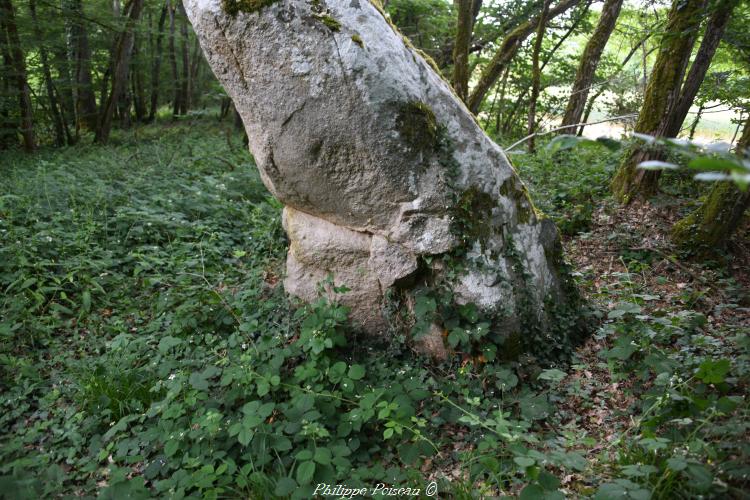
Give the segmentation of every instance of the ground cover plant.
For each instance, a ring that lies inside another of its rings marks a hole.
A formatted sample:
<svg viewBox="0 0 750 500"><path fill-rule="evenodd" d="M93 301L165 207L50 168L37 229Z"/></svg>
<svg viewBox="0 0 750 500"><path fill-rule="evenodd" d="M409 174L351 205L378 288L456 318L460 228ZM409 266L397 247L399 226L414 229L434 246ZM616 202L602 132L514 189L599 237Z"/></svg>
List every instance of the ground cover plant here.
<svg viewBox="0 0 750 500"><path fill-rule="evenodd" d="M742 238L725 260L706 264L682 260L663 235L665 229L688 210L681 173L669 176L665 195L635 210L619 211L602 188L617 166L617 153L598 149L518 156L514 161L540 207L563 225L568 253L590 307L591 337L563 363L539 364L525 357L510 362L492 352L462 354L463 342L454 342L458 353L447 363L431 364L407 348L403 336L384 346L355 336L331 282L320 282L320 300L308 305L290 302L281 287L286 246L278 205L265 190L239 136L227 131L210 115L168 125L148 125L126 132L115 130L109 145L44 150L33 156L4 152L0 196L0 371L0 493L8 498L75 496L114 498L310 498L319 483L372 488L379 484L422 490L434 481L441 499L518 495L522 498L742 498L748 488L748 325L748 249ZM462 313L463 330L453 338L482 338L487 321L469 308Z"/></svg>

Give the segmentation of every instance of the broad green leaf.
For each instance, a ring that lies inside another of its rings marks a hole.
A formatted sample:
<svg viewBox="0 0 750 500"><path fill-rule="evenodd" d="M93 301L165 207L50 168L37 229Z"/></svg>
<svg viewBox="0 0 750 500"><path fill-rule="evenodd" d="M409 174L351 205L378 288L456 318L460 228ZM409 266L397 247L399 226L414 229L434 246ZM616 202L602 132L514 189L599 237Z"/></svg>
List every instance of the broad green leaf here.
<svg viewBox="0 0 750 500"><path fill-rule="evenodd" d="M306 461L300 463L297 468L296 476L298 484L305 485L310 483L314 475L316 468L316 464L312 461Z"/></svg>
<svg viewBox="0 0 750 500"><path fill-rule="evenodd" d="M358 364L354 364L349 368L348 373L348 377L353 380L361 380L365 374L365 370L364 366Z"/></svg>

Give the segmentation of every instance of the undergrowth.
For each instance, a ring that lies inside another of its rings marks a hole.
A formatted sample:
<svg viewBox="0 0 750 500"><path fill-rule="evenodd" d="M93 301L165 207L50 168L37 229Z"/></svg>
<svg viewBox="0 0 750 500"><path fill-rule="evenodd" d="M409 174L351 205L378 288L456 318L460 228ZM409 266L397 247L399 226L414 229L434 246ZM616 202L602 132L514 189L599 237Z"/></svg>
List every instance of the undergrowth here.
<svg viewBox="0 0 750 500"><path fill-rule="evenodd" d="M606 296L614 305L600 316L594 358L579 352L566 364L544 369L528 364L466 357L435 367L408 350L400 338L384 346L357 337L347 325L347 310L336 302L337 290L323 282L319 301L305 306L288 302L281 285L286 243L280 223L280 205L267 194L248 154L207 119L172 127L150 126L114 138L112 147L84 146L26 156L5 154L0 201L0 338L0 491L8 498L99 495L104 498L310 498L319 483L375 488L377 484L422 490L434 480L441 497L468 498L518 494L522 498L659 498L740 496L747 485L747 420L748 341L737 325L714 326L702 314L677 303L650 309L651 295L627 272L614 277ZM536 202L562 220L578 217L580 200L596 202L611 164L608 158L593 158L584 177L568 156L546 180L532 171L528 176ZM618 397L623 405L598 428L588 417L602 399ZM545 196L556 188L564 190L559 198Z"/></svg>

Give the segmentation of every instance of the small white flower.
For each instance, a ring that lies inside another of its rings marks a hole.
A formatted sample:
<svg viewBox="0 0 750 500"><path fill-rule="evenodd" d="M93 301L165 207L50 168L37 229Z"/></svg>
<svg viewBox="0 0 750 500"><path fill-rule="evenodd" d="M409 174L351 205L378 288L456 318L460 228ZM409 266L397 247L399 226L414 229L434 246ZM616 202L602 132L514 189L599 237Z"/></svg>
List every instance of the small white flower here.
<svg viewBox="0 0 750 500"><path fill-rule="evenodd" d="M176 376L173 372L172 374L169 375L168 379L170 380L174 380Z"/></svg>

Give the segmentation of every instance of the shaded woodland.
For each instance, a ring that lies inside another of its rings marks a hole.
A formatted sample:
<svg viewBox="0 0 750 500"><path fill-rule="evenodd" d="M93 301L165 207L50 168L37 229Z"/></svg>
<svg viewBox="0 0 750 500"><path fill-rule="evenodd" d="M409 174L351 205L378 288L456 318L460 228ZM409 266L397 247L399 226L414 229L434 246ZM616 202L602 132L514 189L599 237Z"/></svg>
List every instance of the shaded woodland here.
<svg viewBox="0 0 750 500"><path fill-rule="evenodd" d="M380 308L389 321L387 341L363 335L343 297L351 290L332 274L310 285L316 298L300 301L283 288L294 240L283 204L271 194L239 112L213 73L181 0L0 0L0 447L0 498L307 498L324 496L320 484L372 490L377 484L421 490L434 484L440 498L745 498L750 490L750 403L750 31L750 4L744 0L453 0L370 0L421 63L431 66L488 136L503 149L521 182L499 190L516 204L513 225L553 221L562 247L542 252L567 275L578 310L552 325L541 321L512 336L499 335L504 318L456 297L425 269L438 269L451 280L464 271L472 246L417 257L412 274L397 280ZM481 193L465 189L449 207L462 243L480 241L492 212ZM436 115L422 103L410 103L393 121L418 126L403 136L424 139L442 156L449 146ZM337 2L302 2L324 36L367 52L368 41L343 31L334 14ZM216 0L216 7L240 22L258 22L271 12L280 20L287 1ZM524 258L511 246L504 252L510 276L528 279ZM427 332L439 340L443 359L427 356L414 342ZM514 290L514 301L523 304L528 297Z"/></svg>

